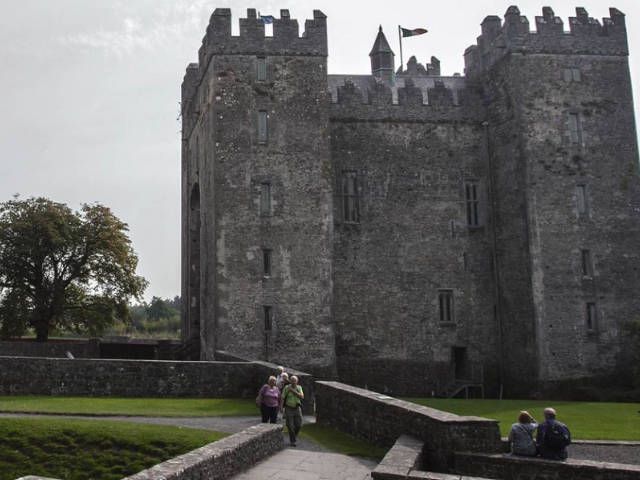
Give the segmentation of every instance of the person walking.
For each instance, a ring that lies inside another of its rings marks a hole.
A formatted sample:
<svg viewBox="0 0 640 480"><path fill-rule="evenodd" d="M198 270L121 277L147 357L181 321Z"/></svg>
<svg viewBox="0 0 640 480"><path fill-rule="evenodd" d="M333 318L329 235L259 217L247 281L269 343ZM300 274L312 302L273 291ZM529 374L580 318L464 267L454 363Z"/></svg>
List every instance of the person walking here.
<svg viewBox="0 0 640 480"><path fill-rule="evenodd" d="M284 414L289 435L290 445L296 447L296 439L301 429L302 423L302 414L301 407L304 396L303 389L298 383L298 377L293 374L290 378L290 384L285 386L282 393L280 401L280 409Z"/></svg>
<svg viewBox="0 0 640 480"><path fill-rule="evenodd" d="M571 437L570 432L567 426L556 419L556 412L554 408L549 407L544 409L544 415L545 421L538 426L537 437L537 443L540 454L544 459L561 460L565 460L568 456L567 447L571 442Z"/></svg>
<svg viewBox="0 0 640 480"><path fill-rule="evenodd" d="M260 407L262 419L262 423L277 423L278 409L280 402L280 391L276 385L276 379L274 376L270 376L267 383L261 387L256 400Z"/></svg>
<svg viewBox="0 0 640 480"><path fill-rule="evenodd" d="M511 447L511 453L514 455L529 456L536 456L537 452L537 448L533 434L538 425L528 411L521 411L518 417L518 422L513 424L512 424L509 436L509 443Z"/></svg>

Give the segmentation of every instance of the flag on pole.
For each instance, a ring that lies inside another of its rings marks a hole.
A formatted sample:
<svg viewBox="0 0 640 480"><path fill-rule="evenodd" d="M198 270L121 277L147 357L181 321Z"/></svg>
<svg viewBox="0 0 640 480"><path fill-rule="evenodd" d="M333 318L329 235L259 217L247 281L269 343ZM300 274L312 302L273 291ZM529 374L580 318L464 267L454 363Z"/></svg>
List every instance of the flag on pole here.
<svg viewBox="0 0 640 480"><path fill-rule="evenodd" d="M270 15L260 15L260 18L264 24L272 24L274 21L274 16Z"/></svg>
<svg viewBox="0 0 640 480"><path fill-rule="evenodd" d="M420 35L428 32L428 30L426 29L421 28L411 29L407 29L400 27L402 32L402 37L408 37Z"/></svg>

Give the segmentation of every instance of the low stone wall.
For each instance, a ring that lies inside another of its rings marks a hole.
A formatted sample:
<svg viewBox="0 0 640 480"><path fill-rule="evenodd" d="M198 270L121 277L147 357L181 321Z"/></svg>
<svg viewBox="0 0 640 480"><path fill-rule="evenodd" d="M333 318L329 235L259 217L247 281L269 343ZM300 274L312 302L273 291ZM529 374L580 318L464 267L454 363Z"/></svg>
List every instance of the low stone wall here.
<svg viewBox="0 0 640 480"><path fill-rule="evenodd" d="M69 351L76 358L100 358L100 349L98 339L92 339L90 340L60 340L45 342L39 342L28 340L0 341L0 356L7 356L46 357L62 358L66 358Z"/></svg>
<svg viewBox="0 0 640 480"><path fill-rule="evenodd" d="M216 351L215 356L216 360L224 361L243 362L250 363L255 365L255 384L260 386L267 382L269 376L275 375L278 365L269 362L261 361L252 361L236 355L232 353L224 351ZM286 372L290 375L296 375L305 395L305 399L303 402L303 414L313 415L315 411L314 377L307 373L283 365Z"/></svg>
<svg viewBox="0 0 640 480"><path fill-rule="evenodd" d="M56 339L43 342L22 339L5 341L0 341L0 356L42 357L53 358L67 358L69 352L75 358L136 359L174 360L179 347L183 344L179 340L172 340L131 339L127 337L115 337L113 338L74 339Z"/></svg>
<svg viewBox="0 0 640 480"><path fill-rule="evenodd" d="M422 458L423 442L416 438L405 435L401 435L379 464L371 473L373 480L400 480L410 478L413 471L421 470Z"/></svg>
<svg viewBox="0 0 640 480"><path fill-rule="evenodd" d="M175 397L254 398L272 370L273 366L259 362L222 362L139 360L70 359L23 357L0 357L0 395L50 395L148 397L161 396ZM312 379L309 375L299 372L306 395L305 408L313 410L314 405Z"/></svg>
<svg viewBox="0 0 640 480"><path fill-rule="evenodd" d="M447 471L454 451L491 452L500 452L502 447L497 421L476 417L464 417L411 403L359 388L335 382L316 382L316 415L318 423L330 425L375 444L390 448L401 434L412 435L425 443L424 450L425 461L434 471Z"/></svg>
<svg viewBox="0 0 640 480"><path fill-rule="evenodd" d="M203 479L214 480L220 480L229 478L247 469L267 457L283 449L284 445L281 425L261 424L248 429L167 461L128 477L122 480L199 480Z"/></svg>
<svg viewBox="0 0 640 480"><path fill-rule="evenodd" d="M456 452L454 456L453 472L464 475L473 475L499 479L506 478L514 480L529 480L534 478L538 480L640 480L640 465L632 465L569 459L565 461L555 461L536 458L519 457L503 454L488 454L465 452Z"/></svg>

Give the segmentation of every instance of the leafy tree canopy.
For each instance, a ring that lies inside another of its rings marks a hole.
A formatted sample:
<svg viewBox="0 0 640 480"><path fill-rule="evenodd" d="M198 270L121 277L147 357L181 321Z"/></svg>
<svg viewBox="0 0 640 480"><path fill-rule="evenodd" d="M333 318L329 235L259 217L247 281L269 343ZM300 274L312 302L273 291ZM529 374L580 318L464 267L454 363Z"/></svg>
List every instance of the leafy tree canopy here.
<svg viewBox="0 0 640 480"><path fill-rule="evenodd" d="M16 198L10 201L0 203L0 335L7 337L23 334L27 328L34 328L38 341L46 341L51 330L57 328L80 333L96 335L117 318L128 318L127 302L131 298L140 298L147 285L146 279L135 274L138 260L127 235L128 225L117 218L107 207L99 204L84 204L79 211L73 211L65 204L57 203L45 198L31 198L23 200Z"/></svg>

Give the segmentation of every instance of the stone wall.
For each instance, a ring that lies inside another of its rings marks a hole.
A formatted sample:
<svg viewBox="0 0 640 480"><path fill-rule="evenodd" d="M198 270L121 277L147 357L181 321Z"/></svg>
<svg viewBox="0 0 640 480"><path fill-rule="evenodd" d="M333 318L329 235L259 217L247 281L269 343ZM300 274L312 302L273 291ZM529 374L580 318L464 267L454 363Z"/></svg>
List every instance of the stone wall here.
<svg viewBox="0 0 640 480"><path fill-rule="evenodd" d="M259 389L275 369L273 365L256 362L191 362L128 360L66 359L22 357L0 357L0 395L50 395L71 396L180 397L247 398L255 398ZM306 413L313 413L315 401L311 375L298 372L305 394L304 409Z"/></svg>
<svg viewBox="0 0 640 480"><path fill-rule="evenodd" d="M72 339L53 339L46 342L39 342L31 340L18 340L0 341L0 356L15 356L61 358L67 358L67 351L76 358L91 358L154 359L171 360L176 358L176 352L182 344L176 340L161 340L131 339L127 337L116 337L118 338Z"/></svg>
<svg viewBox="0 0 640 480"><path fill-rule="evenodd" d="M169 480L199 480L205 478L211 480L220 480L229 478L251 467L255 464L281 450L284 446L280 425L261 424L248 429L167 461L128 477L122 480L154 480L158 479Z"/></svg>
<svg viewBox="0 0 640 480"><path fill-rule="evenodd" d="M29 341L23 340L0 341L0 356L50 357L61 358L66 358L68 351L76 358L100 358L100 348L98 339L90 340L60 340L44 342Z"/></svg>
<svg viewBox="0 0 640 480"><path fill-rule="evenodd" d="M507 478L515 480L527 480L533 478L541 480L636 480L640 479L640 466L636 465L621 464L569 459L565 461L554 461L535 458L526 458L500 454L465 453L455 452L452 471L458 474L480 476L490 478Z"/></svg>
<svg viewBox="0 0 640 480"><path fill-rule="evenodd" d="M378 445L391 447L401 434L412 435L425 443L424 452L425 461L435 469L446 470L450 460L451 453L455 451L500 452L502 447L497 421L476 417L463 417L429 408L337 382L328 382L318 381L316 385L316 417L319 424L329 425Z"/></svg>

